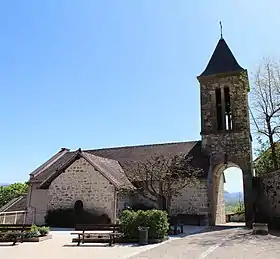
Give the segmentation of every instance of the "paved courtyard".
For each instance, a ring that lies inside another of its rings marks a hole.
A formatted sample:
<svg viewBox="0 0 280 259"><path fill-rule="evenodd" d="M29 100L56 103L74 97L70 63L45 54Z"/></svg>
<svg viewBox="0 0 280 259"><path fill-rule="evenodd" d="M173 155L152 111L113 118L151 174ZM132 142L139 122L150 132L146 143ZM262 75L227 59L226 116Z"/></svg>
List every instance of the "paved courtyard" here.
<svg viewBox="0 0 280 259"><path fill-rule="evenodd" d="M51 259L55 258L68 259L87 258L104 259L108 258L117 259L171 259L169 258L180 259L190 258L201 259L205 258L214 259L220 258L223 259L228 258L237 259L241 258L252 259L263 258L267 259L280 258L280 237L275 235L261 236L253 236L250 231L239 228L230 228L220 227L215 229L207 230L202 233L190 234L201 229L201 227L188 227L189 235L175 237L165 243L145 246L125 245L117 245L114 247L107 247L103 244L85 244L79 247L71 243L70 231L52 231L53 239L38 243L25 243L14 246L15 247L0 243L0 259L9 259L13 258L20 259L28 259L34 256L44 259Z"/></svg>
<svg viewBox="0 0 280 259"><path fill-rule="evenodd" d="M184 238L165 243L165 244L149 250L129 259L171 259L169 258L180 259L190 258L197 259L201 259L205 258L210 259L257 259L262 258L269 259L280 258L280 237L272 235L264 236L256 236L252 235L250 230L246 230L239 228L224 229L218 228L220 230L214 231L208 231L203 233L191 235Z"/></svg>

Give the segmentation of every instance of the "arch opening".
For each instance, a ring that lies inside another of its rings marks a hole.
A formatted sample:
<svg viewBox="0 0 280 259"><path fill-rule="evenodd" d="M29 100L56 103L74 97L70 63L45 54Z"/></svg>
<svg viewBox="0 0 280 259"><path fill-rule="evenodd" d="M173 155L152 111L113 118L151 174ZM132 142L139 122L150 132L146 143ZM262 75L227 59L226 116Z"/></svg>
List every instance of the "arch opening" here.
<svg viewBox="0 0 280 259"><path fill-rule="evenodd" d="M218 225L225 224L230 222L241 223L245 222L244 192L243 175L241 168L237 165L233 163L228 163L228 166L220 165L216 167L213 173L213 208L212 206L213 224Z"/></svg>
<svg viewBox="0 0 280 259"><path fill-rule="evenodd" d="M77 200L74 205L74 211L76 214L80 214L83 213L84 208L83 207L83 202L81 200Z"/></svg>

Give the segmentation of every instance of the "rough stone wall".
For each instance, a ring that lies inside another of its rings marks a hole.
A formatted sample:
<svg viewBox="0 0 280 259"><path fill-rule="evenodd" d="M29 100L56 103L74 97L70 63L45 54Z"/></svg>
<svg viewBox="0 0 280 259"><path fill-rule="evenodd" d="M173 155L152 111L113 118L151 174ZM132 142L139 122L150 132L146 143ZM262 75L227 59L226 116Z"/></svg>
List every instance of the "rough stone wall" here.
<svg viewBox="0 0 280 259"><path fill-rule="evenodd" d="M173 217L179 214L198 215L205 215L208 211L208 203L207 180L199 180L198 182L190 184L180 191L181 194L176 197L174 195L171 201L170 208L170 213ZM131 200L132 204L143 204L148 207L157 208L157 204L149 199L142 196L140 194L134 193ZM145 195L149 196L148 194Z"/></svg>
<svg viewBox="0 0 280 259"><path fill-rule="evenodd" d="M205 214L208 210L208 202L207 181L205 180L201 180L182 189L181 193L182 194L177 197L173 197L171 203L171 215L175 216L179 214L200 215L205 215Z"/></svg>
<svg viewBox="0 0 280 259"><path fill-rule="evenodd" d="M228 160L234 163L241 167L245 167L251 162L252 156L250 134L250 125L248 105L248 90L246 86L239 81L239 77L235 76L220 78L216 78L206 83L201 83L201 100L202 142L205 152L211 153L213 165L218 164L224 161L224 155L226 151L229 155ZM216 100L215 91L216 88L222 88L227 86L230 90L230 98L232 109L233 130L229 131L218 131L217 128Z"/></svg>
<svg viewBox="0 0 280 259"><path fill-rule="evenodd" d="M126 205L131 205L131 195L129 191L122 191L117 193L117 218L119 218L120 217L123 210L125 209Z"/></svg>
<svg viewBox="0 0 280 259"><path fill-rule="evenodd" d="M229 87L230 93L230 100L232 108L233 126L233 130L236 132L249 131L250 127L248 105L248 85L244 83L244 79L240 82L240 74L235 76L214 77L206 81L201 81L200 87L201 95L201 128L203 134L209 134L217 132L216 107L216 100L215 89L220 88Z"/></svg>
<svg viewBox="0 0 280 259"><path fill-rule="evenodd" d="M271 220L272 219L276 216L280 216L280 172L278 169L278 171L270 173L259 178L261 184L261 188L258 191L258 196L256 197L256 201L261 214L266 218Z"/></svg>
<svg viewBox="0 0 280 259"><path fill-rule="evenodd" d="M216 207L215 224L225 224L226 222L225 206L224 195L224 175L223 173L218 176L216 176L220 178L216 180L218 184L218 187L213 191L217 192L215 194L216 198L217 196Z"/></svg>
<svg viewBox="0 0 280 259"><path fill-rule="evenodd" d="M99 172L94 169L87 161L81 158L76 161L54 180L50 185L48 193L49 196L48 209L69 208L73 208L76 201L80 199L83 203L85 210L93 212L100 215L104 214L104 213L108 215L112 222L115 220L115 213L116 207L115 199L116 199L114 186Z"/></svg>
<svg viewBox="0 0 280 259"><path fill-rule="evenodd" d="M240 75L236 76L214 77L208 80L205 79L201 81L200 87L201 93L201 126L202 144L204 152L211 156L211 161L213 169L212 179L209 179L208 185L218 189L219 183L213 183L220 179L219 175L216 177L214 176L219 171L214 169L217 167L225 163L225 155L227 152L227 158L228 162L240 167L243 172L243 179L245 186L244 194L247 218L252 218L252 173L252 151L250 135L250 125L248 105L248 85L243 83L245 82L240 80ZM217 126L216 97L215 88L229 87L232 116L233 129L230 131L218 131ZM218 192L213 191L209 191L211 218L216 213L215 208L220 211L219 204L214 204L217 199Z"/></svg>

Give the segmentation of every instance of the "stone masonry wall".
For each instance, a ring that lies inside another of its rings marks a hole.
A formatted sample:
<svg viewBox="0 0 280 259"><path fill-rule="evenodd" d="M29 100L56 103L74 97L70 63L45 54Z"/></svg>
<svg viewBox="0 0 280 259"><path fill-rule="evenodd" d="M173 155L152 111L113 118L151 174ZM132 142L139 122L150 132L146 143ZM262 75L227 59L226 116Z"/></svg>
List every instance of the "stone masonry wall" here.
<svg viewBox="0 0 280 259"><path fill-rule="evenodd" d="M223 173L216 177L219 177L219 179L217 179L218 187L216 188L215 189L217 199L216 206L215 224L225 224L226 222L225 206L224 195L224 175Z"/></svg>
<svg viewBox="0 0 280 259"><path fill-rule="evenodd" d="M126 205L131 205L131 199L130 192L128 191L122 191L117 193L117 209L116 207L117 213L117 218L119 218L120 217L123 210L125 209Z"/></svg>
<svg viewBox="0 0 280 259"><path fill-rule="evenodd" d="M224 154L228 152L228 160L236 164L241 167L248 167L248 163L250 163L252 159L252 155L250 135L250 125L248 105L248 90L243 83L239 82L238 77L231 76L233 77L220 78L216 78L209 82L201 84L201 100L202 134L202 144L206 153L211 153L213 165L217 165L222 162L224 162ZM230 91L230 98L232 115L233 127L232 131L217 131L216 99L215 94L215 89L218 88L229 87Z"/></svg>
<svg viewBox="0 0 280 259"><path fill-rule="evenodd" d="M261 215L270 220L274 218L276 216L280 216L280 171L276 171L260 177L261 188L258 191L258 197L257 195L256 200L258 207L259 211Z"/></svg>
<svg viewBox="0 0 280 259"><path fill-rule="evenodd" d="M76 201L81 200L84 206L84 209L98 214L100 215L104 213L108 215L112 222L115 220L115 188L101 173L97 171L85 160L82 158L77 160L52 182L49 188L49 196L48 209L69 208L73 208Z"/></svg>
<svg viewBox="0 0 280 259"><path fill-rule="evenodd" d="M191 184L183 189L182 190L181 195L177 197L173 197L172 201L171 202L171 215L185 214L204 215L208 210L208 199L207 186L207 182L206 180L202 180L194 184Z"/></svg>

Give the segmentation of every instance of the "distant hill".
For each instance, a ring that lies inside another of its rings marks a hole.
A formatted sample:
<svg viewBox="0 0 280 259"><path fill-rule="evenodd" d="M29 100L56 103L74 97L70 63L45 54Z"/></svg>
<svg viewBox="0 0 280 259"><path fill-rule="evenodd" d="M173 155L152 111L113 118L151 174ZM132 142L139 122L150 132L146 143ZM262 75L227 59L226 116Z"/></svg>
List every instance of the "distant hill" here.
<svg viewBox="0 0 280 259"><path fill-rule="evenodd" d="M239 192L235 192L231 193L226 191L224 191L224 199L226 204L228 204L237 203L240 199L243 203L243 193Z"/></svg>
<svg viewBox="0 0 280 259"><path fill-rule="evenodd" d="M10 184L4 183L0 183L0 186L8 186Z"/></svg>

